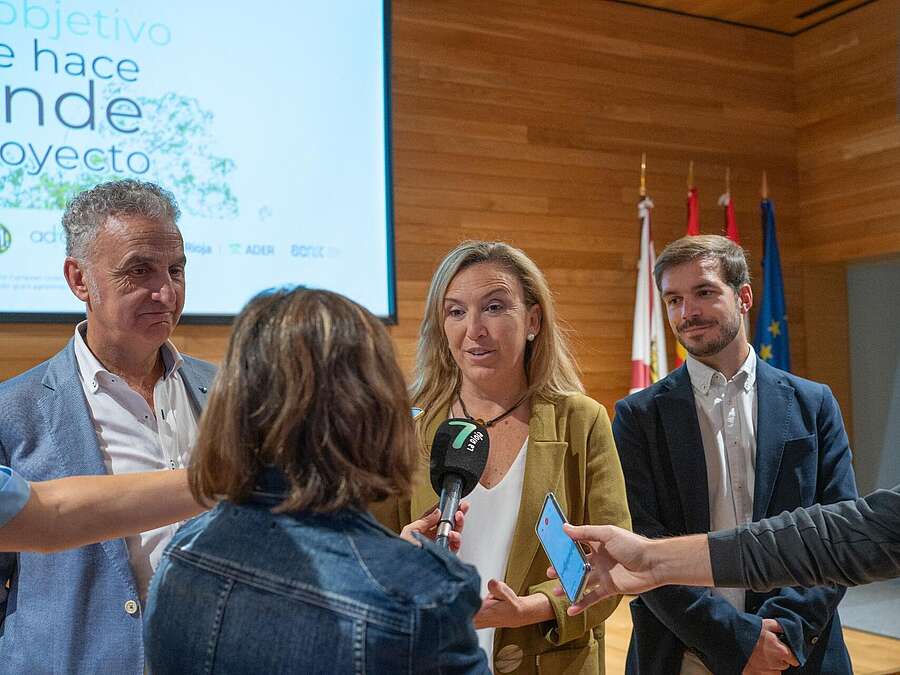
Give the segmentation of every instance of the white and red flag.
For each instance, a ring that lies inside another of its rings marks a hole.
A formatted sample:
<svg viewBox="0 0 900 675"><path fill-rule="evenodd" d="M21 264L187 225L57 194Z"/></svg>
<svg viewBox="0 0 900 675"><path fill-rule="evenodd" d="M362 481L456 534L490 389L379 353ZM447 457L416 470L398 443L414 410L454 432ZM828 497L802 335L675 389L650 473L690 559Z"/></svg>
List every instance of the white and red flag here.
<svg viewBox="0 0 900 675"><path fill-rule="evenodd" d="M720 196L718 203L724 210L724 233L726 237L738 245L740 245L740 235L736 219L734 206L730 191L727 187L726 192ZM744 322L745 332L748 338L750 337L749 314L744 314Z"/></svg>
<svg viewBox="0 0 900 675"><path fill-rule="evenodd" d="M724 209L724 233L727 238L740 245L740 238L733 202L731 196L730 191L727 191L721 195L718 202Z"/></svg>
<svg viewBox="0 0 900 675"><path fill-rule="evenodd" d="M701 234L700 225L699 197L697 188L693 183L693 162L691 162L689 171L687 205L687 221L686 236L696 236ZM683 364L687 357L687 351L681 343L676 340L675 368L679 367Z"/></svg>
<svg viewBox="0 0 900 675"><path fill-rule="evenodd" d="M655 262L655 252L652 238L651 223L651 211L654 203L645 196L638 204L639 218L641 225L641 240L637 279L633 331L631 393L649 386L663 377L668 373L665 339L665 327L660 296L653 278L653 269Z"/></svg>

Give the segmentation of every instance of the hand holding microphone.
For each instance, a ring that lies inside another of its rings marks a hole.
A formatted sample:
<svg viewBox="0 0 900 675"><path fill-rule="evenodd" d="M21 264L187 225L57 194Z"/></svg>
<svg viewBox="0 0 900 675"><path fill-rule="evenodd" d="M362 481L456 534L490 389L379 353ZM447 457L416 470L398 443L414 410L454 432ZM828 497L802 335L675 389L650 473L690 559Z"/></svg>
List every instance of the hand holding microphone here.
<svg viewBox="0 0 900 675"><path fill-rule="evenodd" d="M411 543L418 544L412 533L417 532L433 541L436 539L438 526L440 522L441 511L436 503L414 521L402 528L400 536ZM454 526L449 535L449 549L454 552L458 552L461 545L461 534L464 527L464 520L470 504L465 500L461 500L456 514Z"/></svg>
<svg viewBox="0 0 900 675"><path fill-rule="evenodd" d="M469 494L479 482L487 462L489 451L489 436L486 428L474 421L466 418L450 418L442 423L435 434L431 450L430 474L433 490L440 496L436 543L447 549L451 543L449 537L455 526L461 498Z"/></svg>

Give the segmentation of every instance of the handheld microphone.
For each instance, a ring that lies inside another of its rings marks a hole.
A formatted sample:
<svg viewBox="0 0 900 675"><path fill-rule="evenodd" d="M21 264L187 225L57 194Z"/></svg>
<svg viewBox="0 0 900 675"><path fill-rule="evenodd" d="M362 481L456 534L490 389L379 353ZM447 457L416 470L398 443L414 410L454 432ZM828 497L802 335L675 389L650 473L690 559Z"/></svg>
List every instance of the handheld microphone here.
<svg viewBox="0 0 900 675"><path fill-rule="evenodd" d="M489 448L489 438L487 428L467 418L450 418L441 424L436 433L432 444L430 462L430 476L433 490L440 495L441 518L438 525L436 543L444 548L449 548L449 533L453 529L460 499L469 494L476 486L484 470L488 458Z"/></svg>

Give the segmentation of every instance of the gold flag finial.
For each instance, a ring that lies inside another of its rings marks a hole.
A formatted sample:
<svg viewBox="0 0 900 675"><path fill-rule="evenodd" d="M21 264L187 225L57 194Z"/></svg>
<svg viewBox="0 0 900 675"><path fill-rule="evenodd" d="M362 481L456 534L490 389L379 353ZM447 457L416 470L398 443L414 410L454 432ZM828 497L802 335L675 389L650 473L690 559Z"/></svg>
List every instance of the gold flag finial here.
<svg viewBox="0 0 900 675"><path fill-rule="evenodd" d="M762 174L761 195L762 199L768 199L768 191L767 174L765 169Z"/></svg>
<svg viewBox="0 0 900 675"><path fill-rule="evenodd" d="M640 185L640 194L641 198L646 197L646 153L642 153L641 162Z"/></svg>

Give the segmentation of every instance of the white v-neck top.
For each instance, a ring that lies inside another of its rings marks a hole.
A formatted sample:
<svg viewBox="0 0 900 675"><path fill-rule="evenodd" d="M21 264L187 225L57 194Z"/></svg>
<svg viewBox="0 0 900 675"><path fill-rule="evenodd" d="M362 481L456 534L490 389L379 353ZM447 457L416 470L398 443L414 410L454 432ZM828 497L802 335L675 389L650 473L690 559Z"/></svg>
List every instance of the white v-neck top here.
<svg viewBox="0 0 900 675"><path fill-rule="evenodd" d="M500 483L489 490L479 483L466 498L470 506L465 522L460 549L458 553L460 559L475 566L481 578L481 596L486 598L488 580L493 579L504 581L510 549L517 522L523 487L528 439L527 437L515 460ZM484 649L493 673L493 646L495 627L476 630L480 646Z"/></svg>

